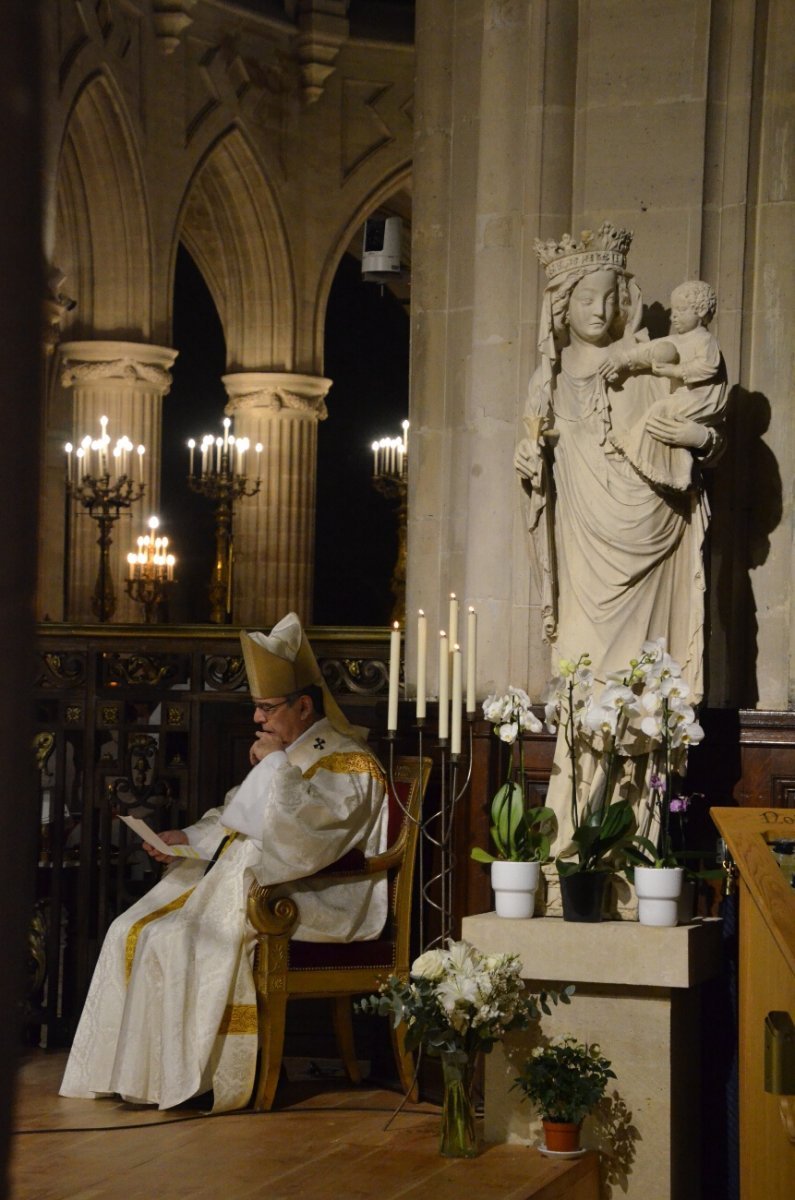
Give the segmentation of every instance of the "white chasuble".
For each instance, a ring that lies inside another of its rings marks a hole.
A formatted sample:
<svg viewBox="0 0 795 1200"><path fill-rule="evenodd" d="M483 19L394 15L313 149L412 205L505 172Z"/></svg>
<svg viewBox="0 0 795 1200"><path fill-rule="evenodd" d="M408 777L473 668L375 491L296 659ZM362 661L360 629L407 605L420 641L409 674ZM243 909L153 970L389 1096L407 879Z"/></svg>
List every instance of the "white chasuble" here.
<svg viewBox="0 0 795 1200"><path fill-rule="evenodd" d="M169 1108L212 1088L215 1112L245 1106L253 1088L257 1050L256 1002L252 968L254 937L245 915L250 884L284 884L284 893L296 897L301 915L295 937L316 941L350 941L377 937L388 912L386 876L351 885L304 879L356 848L371 856L386 849L387 815L384 772L372 754L323 718L283 753L273 754L254 767L242 785L228 794L224 808L212 810L186 831L192 844L209 856L229 837L212 869L203 861L185 860L171 866L160 882L109 927L98 961L64 1075L60 1094L77 1098L119 1093L126 1100Z"/></svg>

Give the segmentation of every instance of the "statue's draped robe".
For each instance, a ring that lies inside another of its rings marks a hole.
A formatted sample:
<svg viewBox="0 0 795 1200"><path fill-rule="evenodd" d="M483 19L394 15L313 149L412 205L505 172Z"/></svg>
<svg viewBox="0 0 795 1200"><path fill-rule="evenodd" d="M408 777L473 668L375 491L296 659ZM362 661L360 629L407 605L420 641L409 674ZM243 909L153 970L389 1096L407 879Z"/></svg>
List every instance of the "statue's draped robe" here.
<svg viewBox="0 0 795 1200"><path fill-rule="evenodd" d="M708 516L706 501L697 487L680 495L652 487L608 440L632 427L668 388L667 381L645 374L630 376L620 386L606 388L596 374L576 379L558 364L550 379L548 366L539 367L530 382L526 425L555 429L554 449L539 450L538 469L526 487L530 502L530 522L543 584L545 628L555 647L555 657L574 659L588 651L596 681L604 682L608 673L626 668L646 640L665 637L670 654L680 663L697 702L702 693L704 586L702 551ZM559 820L558 849L571 840L569 762L562 736L558 742L548 799ZM585 754L581 763L580 803L603 782ZM631 798L639 796L643 776L634 779ZM640 825L649 831L646 814L638 813ZM627 763L628 776L639 764Z"/></svg>
<svg viewBox="0 0 795 1200"><path fill-rule="evenodd" d="M254 934L245 916L250 884L285 884L284 893L297 899L301 917L294 938L316 941L350 941L377 937L385 922L388 898L385 876L343 884L305 879L356 847L371 856L386 849L387 826L386 785L382 769L369 750L322 719L283 753L274 753L254 767L241 786L228 794L224 808L212 810L187 831L191 843L209 858L232 832L214 866L195 860L179 861L147 895L113 922L104 941L62 1083L61 1094L77 1098L116 1093L128 1100L169 1108L212 1088L214 1112L245 1106L252 1091L257 1055L256 1006L252 967Z"/></svg>

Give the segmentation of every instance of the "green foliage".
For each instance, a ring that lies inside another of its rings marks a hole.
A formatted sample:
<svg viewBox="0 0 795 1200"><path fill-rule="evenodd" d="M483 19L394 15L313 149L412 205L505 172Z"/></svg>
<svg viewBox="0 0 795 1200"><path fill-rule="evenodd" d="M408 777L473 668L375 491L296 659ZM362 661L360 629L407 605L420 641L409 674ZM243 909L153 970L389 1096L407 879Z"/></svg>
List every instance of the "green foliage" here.
<svg viewBox="0 0 795 1200"><path fill-rule="evenodd" d="M521 783L509 781L499 788L491 804L491 836L497 851L494 856L479 848L472 848L471 856L474 860L484 863L492 863L495 859L524 862L535 861L544 862L549 859L551 843L556 833L557 823L553 810L546 807L527 807Z"/></svg>
<svg viewBox="0 0 795 1200"><path fill-rule="evenodd" d="M609 1060L603 1057L599 1044L579 1043L573 1036L555 1038L548 1046L535 1048L512 1086L521 1089L539 1110L543 1118L551 1121L579 1123L603 1097L610 1079L616 1079Z"/></svg>
<svg viewBox="0 0 795 1200"><path fill-rule="evenodd" d="M556 863L559 874L566 875L579 871L614 870L614 862L608 860L608 856L625 853L635 827L635 817L630 801L620 800L592 812L586 812L585 819L575 830L572 836L574 849L571 853L577 855L576 862L560 856Z"/></svg>

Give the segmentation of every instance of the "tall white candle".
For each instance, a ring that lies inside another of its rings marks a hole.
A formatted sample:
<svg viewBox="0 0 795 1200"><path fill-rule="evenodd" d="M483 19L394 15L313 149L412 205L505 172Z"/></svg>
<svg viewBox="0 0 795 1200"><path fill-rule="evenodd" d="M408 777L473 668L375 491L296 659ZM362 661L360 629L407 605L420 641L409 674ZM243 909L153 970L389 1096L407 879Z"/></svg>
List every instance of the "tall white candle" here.
<svg viewBox="0 0 795 1200"><path fill-rule="evenodd" d="M449 645L451 651L458 638L458 601L454 592L450 592L449 617Z"/></svg>
<svg viewBox="0 0 795 1200"><path fill-rule="evenodd" d="M374 440L371 444L371 448L373 453L373 477L377 476L378 472L378 442Z"/></svg>
<svg viewBox="0 0 795 1200"><path fill-rule="evenodd" d="M141 484L143 481L143 458L145 451L145 447L140 443L137 448L138 462L138 479Z"/></svg>
<svg viewBox="0 0 795 1200"><path fill-rule="evenodd" d="M66 479L67 485L71 486L73 481L72 478L72 465L73 461L72 459L73 447L72 443L68 442L64 446L67 456Z"/></svg>
<svg viewBox="0 0 795 1200"><path fill-rule="evenodd" d="M426 718L426 695L427 685L426 681L427 637L427 621L424 611L420 609L418 613L417 636L417 685L416 718L420 720Z"/></svg>
<svg viewBox="0 0 795 1200"><path fill-rule="evenodd" d="M476 674L477 612L471 605L468 610L467 623L467 660L466 683L466 713L474 713L476 709Z"/></svg>
<svg viewBox="0 0 795 1200"><path fill-rule="evenodd" d="M191 438L188 442L189 454L189 473L192 478L194 472L194 458L195 440Z"/></svg>
<svg viewBox="0 0 795 1200"><path fill-rule="evenodd" d="M439 707L438 722L438 735L440 740L447 739L449 731L449 652L447 634L442 629L439 636L439 668L438 703Z"/></svg>
<svg viewBox="0 0 795 1200"><path fill-rule="evenodd" d="M452 650L452 706L451 729L451 754L461 754L462 705L462 657L460 648L457 643Z"/></svg>
<svg viewBox="0 0 795 1200"><path fill-rule="evenodd" d="M396 731L398 723L398 695L399 685L401 637L399 624L395 621L390 637L390 656L388 714L387 727L389 731Z"/></svg>

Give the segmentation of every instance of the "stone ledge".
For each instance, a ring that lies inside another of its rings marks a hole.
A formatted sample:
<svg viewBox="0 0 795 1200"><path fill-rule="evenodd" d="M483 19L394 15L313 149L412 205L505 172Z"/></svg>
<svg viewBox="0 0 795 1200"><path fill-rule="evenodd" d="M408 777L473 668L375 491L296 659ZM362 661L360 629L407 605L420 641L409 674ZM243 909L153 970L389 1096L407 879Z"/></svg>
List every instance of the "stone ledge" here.
<svg viewBox="0 0 795 1200"><path fill-rule="evenodd" d="M482 951L490 953L517 953L522 960L524 978L542 981L564 981L621 986L668 988L688 988L696 986L719 973L721 958L721 919L706 917L686 926L663 928L642 926L634 922L574 923L551 917L512 920L498 917L494 912L464 917L461 936Z"/></svg>

